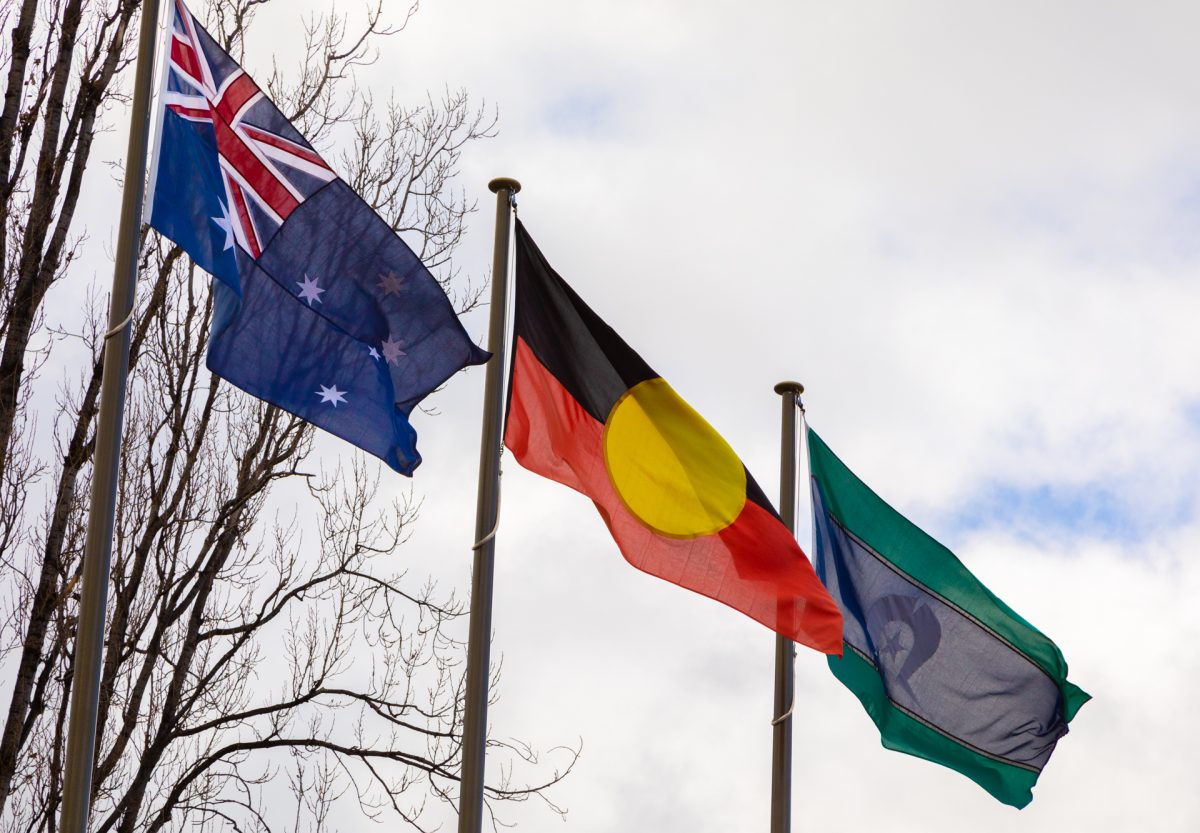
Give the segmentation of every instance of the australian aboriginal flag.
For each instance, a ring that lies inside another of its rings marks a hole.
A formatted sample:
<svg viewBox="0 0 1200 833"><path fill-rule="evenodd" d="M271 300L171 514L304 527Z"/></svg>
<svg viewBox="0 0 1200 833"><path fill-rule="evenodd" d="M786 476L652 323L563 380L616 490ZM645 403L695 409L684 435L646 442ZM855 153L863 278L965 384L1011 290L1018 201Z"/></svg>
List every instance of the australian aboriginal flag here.
<svg viewBox="0 0 1200 833"><path fill-rule="evenodd" d="M724 439L659 376L553 271L521 223L516 224L515 330L505 443L524 467L576 490L593 500L626 560L639 569L731 606L784 636L826 653L839 654L842 646L842 617L797 543L746 468Z"/></svg>

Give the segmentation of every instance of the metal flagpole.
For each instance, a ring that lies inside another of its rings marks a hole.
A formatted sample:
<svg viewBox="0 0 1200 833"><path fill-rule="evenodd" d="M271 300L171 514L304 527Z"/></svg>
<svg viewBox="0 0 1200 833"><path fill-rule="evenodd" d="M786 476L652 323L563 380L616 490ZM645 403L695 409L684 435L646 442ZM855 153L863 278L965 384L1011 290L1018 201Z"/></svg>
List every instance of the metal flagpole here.
<svg viewBox="0 0 1200 833"><path fill-rule="evenodd" d="M120 219L118 228L108 331L105 336L102 384L95 442L93 481L85 543L81 595L73 669L61 823L62 833L87 833L96 740L96 724L119 465L131 336L130 329L136 295L137 257L146 171L150 101L159 15L159 0L144 0L142 12Z"/></svg>
<svg viewBox="0 0 1200 833"><path fill-rule="evenodd" d="M772 758L771 833L791 833L792 726L791 716L794 706L794 643L785 637L776 635ZM781 456L780 479L780 514L785 525L794 536L796 529L796 486L798 445L796 413L804 387L799 382L783 381L773 388L782 398Z"/></svg>
<svg viewBox="0 0 1200 833"><path fill-rule="evenodd" d="M494 356L487 366L485 384L471 599L463 736L463 758L458 833L480 833L482 828L490 653L495 536L498 512L499 478L504 402L503 380L506 360L506 311L513 196L522 188L515 179L497 178L489 182L489 189L497 195L495 233L488 349Z"/></svg>

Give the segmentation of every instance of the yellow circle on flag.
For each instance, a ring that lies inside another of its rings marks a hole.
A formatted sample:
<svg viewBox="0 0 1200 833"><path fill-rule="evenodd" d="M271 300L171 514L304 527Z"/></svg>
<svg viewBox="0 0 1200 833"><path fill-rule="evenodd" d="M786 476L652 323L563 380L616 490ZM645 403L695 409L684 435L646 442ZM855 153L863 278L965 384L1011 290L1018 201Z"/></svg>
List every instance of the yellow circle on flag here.
<svg viewBox="0 0 1200 833"><path fill-rule="evenodd" d="M677 538L693 538L712 534L730 525L742 511L746 498L746 474L743 464L723 438L660 377L641 382L625 392L612 409L605 424L603 438L604 458L609 477L626 508L647 526L661 534Z"/></svg>

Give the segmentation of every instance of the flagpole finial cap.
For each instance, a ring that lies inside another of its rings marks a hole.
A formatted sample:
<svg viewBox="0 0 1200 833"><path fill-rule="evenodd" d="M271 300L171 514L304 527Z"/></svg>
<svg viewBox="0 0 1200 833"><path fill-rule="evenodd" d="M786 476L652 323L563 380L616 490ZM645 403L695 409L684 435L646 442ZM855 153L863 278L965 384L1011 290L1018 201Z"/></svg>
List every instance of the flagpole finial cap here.
<svg viewBox="0 0 1200 833"><path fill-rule="evenodd" d="M489 182L488 187L494 194L502 190L508 190L513 194L518 193L521 189L521 185L516 179L505 177L498 177Z"/></svg>
<svg viewBox="0 0 1200 833"><path fill-rule="evenodd" d="M774 390L777 394L783 395L790 392L795 394L798 398L804 391L804 387L801 383L794 381L783 381L775 385Z"/></svg>

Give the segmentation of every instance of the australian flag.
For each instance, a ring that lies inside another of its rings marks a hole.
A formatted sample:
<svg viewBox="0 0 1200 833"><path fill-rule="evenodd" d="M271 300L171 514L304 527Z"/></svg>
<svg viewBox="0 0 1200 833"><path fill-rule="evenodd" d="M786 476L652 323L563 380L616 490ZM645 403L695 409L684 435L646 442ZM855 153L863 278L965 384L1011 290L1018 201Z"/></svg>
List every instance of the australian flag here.
<svg viewBox="0 0 1200 833"><path fill-rule="evenodd" d="M214 276L215 313L207 362L209 369L245 391L289 411L379 457L396 470L409 476L420 461L408 415L420 400L458 370L490 358L467 335L439 284L407 245L321 158L236 62L202 28L180 0L175 0L167 61L149 224L185 249L196 264Z"/></svg>

